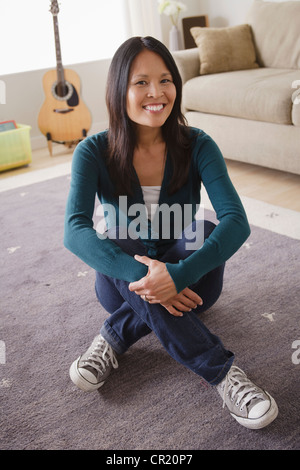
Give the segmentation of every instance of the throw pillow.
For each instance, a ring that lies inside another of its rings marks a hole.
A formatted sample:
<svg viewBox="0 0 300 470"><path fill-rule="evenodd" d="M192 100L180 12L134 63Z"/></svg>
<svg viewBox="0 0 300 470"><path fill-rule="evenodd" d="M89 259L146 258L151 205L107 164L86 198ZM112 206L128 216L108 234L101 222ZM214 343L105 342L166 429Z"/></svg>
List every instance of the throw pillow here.
<svg viewBox="0 0 300 470"><path fill-rule="evenodd" d="M200 75L239 70L257 68L256 55L252 35L251 27L247 24L224 28L217 28L195 27L191 28L191 33L199 49L200 61Z"/></svg>

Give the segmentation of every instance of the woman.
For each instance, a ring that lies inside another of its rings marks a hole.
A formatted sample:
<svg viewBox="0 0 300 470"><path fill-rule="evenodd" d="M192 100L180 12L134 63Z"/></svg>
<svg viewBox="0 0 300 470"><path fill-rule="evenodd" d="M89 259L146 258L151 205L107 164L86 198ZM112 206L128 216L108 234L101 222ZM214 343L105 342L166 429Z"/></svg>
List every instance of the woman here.
<svg viewBox="0 0 300 470"><path fill-rule="evenodd" d="M83 390L92 391L103 385L112 369L118 367L117 357L142 337L153 331L173 358L216 387L234 418L248 428L262 428L274 420L277 414L277 406L272 397L252 383L240 369L233 365L234 354L224 348L222 342L205 327L199 318L199 314L214 304L221 293L225 261L235 253L248 237L250 232L246 216L239 198L228 176L224 161L216 144L204 132L187 126L181 111L182 82L173 58L165 46L153 37L128 39L117 51L112 61L108 77L106 100L109 114L109 130L86 139L77 146L73 159L71 186L66 210L65 229L65 246L96 271L96 294L101 304L110 314L90 347L71 365L70 376L74 383ZM220 222L217 226L207 221L196 220L195 215L200 203L200 188L203 182ZM92 220L96 192L102 204L106 217L107 231L101 235L95 231Z"/></svg>

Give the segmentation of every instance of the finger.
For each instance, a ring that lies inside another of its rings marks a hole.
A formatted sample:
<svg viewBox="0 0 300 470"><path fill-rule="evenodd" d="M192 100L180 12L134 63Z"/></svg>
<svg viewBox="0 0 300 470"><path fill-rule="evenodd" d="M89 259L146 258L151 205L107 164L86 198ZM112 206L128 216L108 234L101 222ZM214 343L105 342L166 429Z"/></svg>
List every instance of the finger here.
<svg viewBox="0 0 300 470"><path fill-rule="evenodd" d="M173 299L172 304L175 305L174 302L180 302L180 304L184 306L187 310L186 311L196 308L198 304L195 301L188 298L182 294L177 296L175 297L177 298Z"/></svg>
<svg viewBox="0 0 300 470"><path fill-rule="evenodd" d="M178 317L182 317L183 315L183 313L179 311L171 305L163 305L166 310L172 315Z"/></svg>
<svg viewBox="0 0 300 470"><path fill-rule="evenodd" d="M129 284L129 289L130 291L134 291L139 295L143 294L142 293L141 290L143 287L144 282L147 277L148 277L149 273L148 271L147 275L137 281L133 282ZM149 266L151 261L154 261L150 258L149 258L146 256L135 255L134 258L139 262L148 266ZM139 292L138 290L139 288Z"/></svg>
<svg viewBox="0 0 300 470"><path fill-rule="evenodd" d="M144 294L142 286L140 287L134 283L132 283L128 285L129 289L129 290L134 292L139 295L140 295Z"/></svg>
<svg viewBox="0 0 300 470"><path fill-rule="evenodd" d="M129 286L128 285L130 291L135 291L139 295L144 294L143 290L145 290L144 285L145 278L141 278L140 280L130 283Z"/></svg>
<svg viewBox="0 0 300 470"><path fill-rule="evenodd" d="M161 303L161 301L156 299L155 297L150 297L146 295L146 301L149 303L153 304L157 304Z"/></svg>
<svg viewBox="0 0 300 470"><path fill-rule="evenodd" d="M194 309L198 307L198 305L203 305L203 302L201 298L200 297L200 302L197 298L196 301L194 298L193 300L189 299L187 302L188 305L191 306L192 309Z"/></svg>
<svg viewBox="0 0 300 470"><path fill-rule="evenodd" d="M182 312L190 312L194 307L195 309L194 304L191 306L185 304L179 301L174 301L173 303L172 301L172 306L176 308L178 310Z"/></svg>
<svg viewBox="0 0 300 470"><path fill-rule="evenodd" d="M201 297L196 293L190 289L189 288L185 288L182 292L185 296L195 302L196 302L197 305L202 305L203 303L203 301Z"/></svg>
<svg viewBox="0 0 300 470"><path fill-rule="evenodd" d="M145 302L153 304L160 303L160 302L153 297L150 297L146 294L141 294L140 296Z"/></svg>
<svg viewBox="0 0 300 470"><path fill-rule="evenodd" d="M171 302L174 306L174 302L179 302L186 307L187 307L187 311L193 309L197 308L198 304L195 300L190 299L189 297L185 296L183 292L182 292L176 296L172 299L170 299L170 304Z"/></svg>
<svg viewBox="0 0 300 470"><path fill-rule="evenodd" d="M191 301L197 304L198 305L202 305L203 301L201 297L197 294L191 290L189 288L189 291L185 291L187 290L182 291L182 294L186 297Z"/></svg>
<svg viewBox="0 0 300 470"><path fill-rule="evenodd" d="M153 260L150 258L146 256L135 255L134 258L139 262L147 266L150 266L150 264Z"/></svg>

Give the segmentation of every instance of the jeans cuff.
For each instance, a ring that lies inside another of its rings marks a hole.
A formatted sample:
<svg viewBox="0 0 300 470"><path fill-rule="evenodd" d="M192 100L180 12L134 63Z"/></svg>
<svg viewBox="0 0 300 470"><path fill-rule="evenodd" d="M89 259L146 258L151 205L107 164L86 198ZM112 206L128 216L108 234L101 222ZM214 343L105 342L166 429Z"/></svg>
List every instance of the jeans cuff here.
<svg viewBox="0 0 300 470"><path fill-rule="evenodd" d="M110 326L110 325L104 323L100 330L100 333L103 337L110 345L115 352L119 355L121 355L125 353L127 349L123 347L117 339L116 335Z"/></svg>
<svg viewBox="0 0 300 470"><path fill-rule="evenodd" d="M210 385L215 386L222 382L223 379L225 378L233 363L235 358L234 354L230 352L231 353L231 357L227 360L222 370L218 375L218 376L208 383L210 383Z"/></svg>

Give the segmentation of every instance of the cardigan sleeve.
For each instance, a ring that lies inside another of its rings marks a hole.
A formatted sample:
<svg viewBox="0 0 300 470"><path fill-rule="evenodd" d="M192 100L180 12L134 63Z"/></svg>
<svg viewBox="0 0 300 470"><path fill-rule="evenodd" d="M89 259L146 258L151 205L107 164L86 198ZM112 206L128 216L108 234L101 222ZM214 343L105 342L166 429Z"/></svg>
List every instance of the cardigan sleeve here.
<svg viewBox="0 0 300 470"><path fill-rule="evenodd" d="M216 214L219 223L210 235L205 241L201 248L197 250L187 258L175 264L167 263L166 266L176 286L178 292L182 291L185 287L190 286L199 280L200 278L226 261L241 247L250 234L250 229L245 211L238 195L229 177L224 159L216 143L207 135L199 131L199 135L194 148L192 157L200 177L205 187Z"/></svg>
<svg viewBox="0 0 300 470"><path fill-rule="evenodd" d="M93 226L93 218L96 195L98 188L99 175L101 171L101 158L97 158L99 151L99 144L90 137L79 144L74 151L72 162L70 190L68 196L65 214L64 235L64 243L65 247L91 267L97 271L109 276L131 282L135 281L146 275L147 271L147 267L138 262L131 256L125 253L118 245L108 238L98 236L96 231Z"/></svg>

